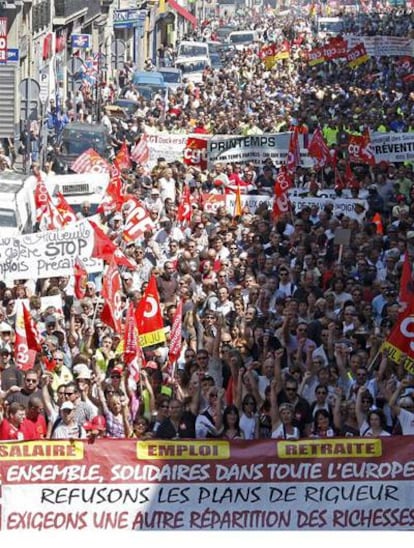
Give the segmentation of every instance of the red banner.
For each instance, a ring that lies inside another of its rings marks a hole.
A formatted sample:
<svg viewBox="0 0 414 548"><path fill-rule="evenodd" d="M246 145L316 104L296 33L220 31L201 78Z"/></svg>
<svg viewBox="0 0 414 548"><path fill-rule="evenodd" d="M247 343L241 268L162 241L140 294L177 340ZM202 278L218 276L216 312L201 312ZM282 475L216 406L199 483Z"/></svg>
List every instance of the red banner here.
<svg viewBox="0 0 414 548"><path fill-rule="evenodd" d="M117 265L115 261L112 261L107 270L103 278L103 282L101 294L105 302L104 307L101 313L101 320L114 329L116 333L121 334L122 330L122 314L123 310L122 295L122 284Z"/></svg>
<svg viewBox="0 0 414 548"><path fill-rule="evenodd" d="M385 531L412 530L414 526L412 446L413 436L396 436L387 438L337 438L284 441L170 440L96 440L93 444L77 440L50 440L27 442L0 442L0 471L2 482L1 531L42 532L42 542L56 532L124 530L129 531L207 531L257 530L282 531Z"/></svg>

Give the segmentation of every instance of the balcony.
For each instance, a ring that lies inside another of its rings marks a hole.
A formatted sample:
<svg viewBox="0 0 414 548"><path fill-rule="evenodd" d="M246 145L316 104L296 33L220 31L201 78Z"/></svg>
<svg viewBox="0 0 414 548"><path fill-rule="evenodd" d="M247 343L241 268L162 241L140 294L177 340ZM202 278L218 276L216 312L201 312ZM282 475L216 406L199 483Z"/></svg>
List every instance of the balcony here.
<svg viewBox="0 0 414 548"><path fill-rule="evenodd" d="M69 23L86 15L88 11L88 3L85 7L85 0L55 0L55 12L53 20L53 25L66 25Z"/></svg>
<svg viewBox="0 0 414 548"><path fill-rule="evenodd" d="M100 16L102 12L101 7L101 1L99 0L87 0L89 1L84 3L86 3L88 7L88 11L86 16L85 17L82 27L86 26L92 22L98 17Z"/></svg>

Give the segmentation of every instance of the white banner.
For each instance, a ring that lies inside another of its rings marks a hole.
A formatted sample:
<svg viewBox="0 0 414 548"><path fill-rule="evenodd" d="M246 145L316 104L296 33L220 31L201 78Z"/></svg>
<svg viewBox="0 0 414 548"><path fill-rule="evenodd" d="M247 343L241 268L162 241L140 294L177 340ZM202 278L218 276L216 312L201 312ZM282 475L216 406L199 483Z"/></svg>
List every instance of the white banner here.
<svg viewBox="0 0 414 548"><path fill-rule="evenodd" d="M146 139L147 145L149 149L149 158L147 164L151 170L157 163L157 159L161 157L165 159L168 164L182 159L184 150L188 136L187 134L147 134Z"/></svg>
<svg viewBox="0 0 414 548"><path fill-rule="evenodd" d="M215 161L229 162L252 162L257 166L261 166L269 157L277 165L284 164L288 153L289 141L291 132L282 132L284 133L243 136L232 136L216 135L210 140L208 150L208 162L210 167ZM300 147L301 165L305 167L313 167L314 163L307 150L304 145L304 138L300 134L299 139Z"/></svg>
<svg viewBox="0 0 414 548"><path fill-rule="evenodd" d="M371 149L375 156L376 164L382 161L393 162L406 162L404 161L414 160L414 132L402 133L393 133L373 132L371 135Z"/></svg>
<svg viewBox="0 0 414 548"><path fill-rule="evenodd" d="M368 208L368 204L366 200L359 200L335 197L337 198L321 197L306 197L290 196L290 201L295 210L296 214L306 206L312 207L313 205L317 205L319 209L323 209L328 203L333 203L334 206L334 210L339 210L344 213L344 215L352 219L356 219L359 221L364 215L357 214L355 211L355 206L357 203L362 204L365 208L365 213Z"/></svg>
<svg viewBox="0 0 414 548"><path fill-rule="evenodd" d="M351 49L359 43L363 43L368 54L373 57L390 56L390 57L397 56L414 56L414 40L409 38L396 36L383 36L379 35L373 36L363 36L348 34L344 36L348 43L348 50Z"/></svg>
<svg viewBox="0 0 414 548"><path fill-rule="evenodd" d="M87 219L66 226L64 229L28 234L17 237L0 238L0 275L7 283L14 280L43 278L61 276L69 276L73 274L73 267L76 257L80 257L83 262L88 273L95 272L103 272L103 261L91 257L94 245L94 232Z"/></svg>

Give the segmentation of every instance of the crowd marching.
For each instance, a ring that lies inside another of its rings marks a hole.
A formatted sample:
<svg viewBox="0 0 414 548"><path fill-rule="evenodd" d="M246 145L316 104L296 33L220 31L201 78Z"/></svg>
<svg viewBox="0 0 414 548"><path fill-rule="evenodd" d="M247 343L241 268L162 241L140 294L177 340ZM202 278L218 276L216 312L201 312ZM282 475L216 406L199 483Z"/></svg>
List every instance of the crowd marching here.
<svg viewBox="0 0 414 548"><path fill-rule="evenodd" d="M296 439L308 437L408 435L414 433L414 355L409 324L414 292L410 267L414 259L414 155L401 156L402 144L393 158L377 160L396 136L408 144L414 131L414 56L405 50L412 48L414 15L411 11L373 6L368 11L344 16L347 34L353 36L353 57L342 36L322 38L311 29L314 5L304 11L290 9L282 17L272 9L203 22L198 32L214 40L221 24L257 29L260 39L243 49L226 51L221 68L205 68L201 83L184 80L178 88L147 101L132 84L133 66L127 63L116 81L101 84L101 120L107 126L114 152L113 161L99 160L112 175L103 201L94 213L86 202L76 218L60 195L58 204L45 192L44 181L59 169L53 159L44 166L33 164L40 229L58 233L77 223L87 223L94 236L93 257L105 265L100 273L88 271L87 260L76 260L71 275L34 279L5 279L0 282L0 440L84 438L151 438ZM86 88L65 104L67 121L75 117L88 123L96 104ZM185 137L187 154L172 158L170 152L151 159L151 138ZM122 86L124 98L137 101L137 111L120 118L109 108ZM271 136L288 135L287 153L282 160L272 155ZM227 155L209 156L202 148L219 141ZM169 65L175 51L168 45L159 52L162 63ZM232 154L225 143L237 137L239 147ZM247 142L256 143L252 157L242 151ZM3 150L4 169L10 169L10 159Z"/></svg>

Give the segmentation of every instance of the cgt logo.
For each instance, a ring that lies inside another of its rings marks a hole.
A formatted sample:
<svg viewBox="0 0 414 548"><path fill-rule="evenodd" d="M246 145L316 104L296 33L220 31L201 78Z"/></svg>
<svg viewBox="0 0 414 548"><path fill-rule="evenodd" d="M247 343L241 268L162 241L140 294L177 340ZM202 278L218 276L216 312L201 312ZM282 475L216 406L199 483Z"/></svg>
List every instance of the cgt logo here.
<svg viewBox="0 0 414 548"><path fill-rule="evenodd" d="M401 322L400 326L400 330L403 336L407 338L407 339L414 339L414 317L412 316L408 316ZM414 341L410 340L409 345L410 350L414 353Z"/></svg>

